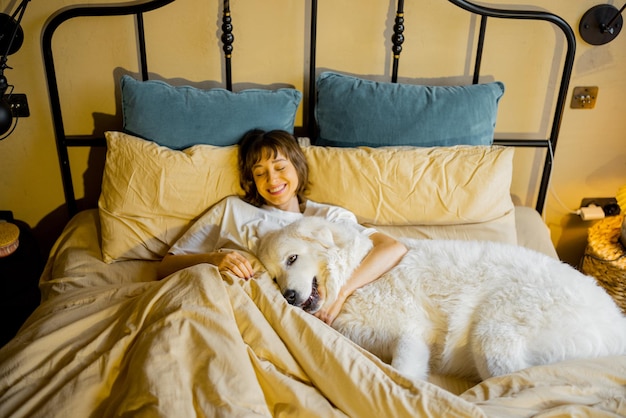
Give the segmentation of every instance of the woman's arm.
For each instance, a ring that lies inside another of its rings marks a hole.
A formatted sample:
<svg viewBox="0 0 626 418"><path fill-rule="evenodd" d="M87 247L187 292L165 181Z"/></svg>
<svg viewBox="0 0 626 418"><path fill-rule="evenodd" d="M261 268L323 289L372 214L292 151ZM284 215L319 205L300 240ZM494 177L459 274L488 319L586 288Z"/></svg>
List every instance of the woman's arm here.
<svg viewBox="0 0 626 418"><path fill-rule="evenodd" d="M373 243L373 247L355 270L352 275L340 290L337 300L330 306L316 313L317 317L330 325L341 310L343 304L348 297L356 290L361 287L374 281L395 266L408 251L405 245L393 238L380 232L376 232L369 236Z"/></svg>
<svg viewBox="0 0 626 418"><path fill-rule="evenodd" d="M246 257L235 251L217 251L215 252L196 254L180 254L182 255L167 254L160 263L157 269L157 277L159 280L171 274L184 268L203 263L208 263L217 266L220 271L230 271L238 277L246 279L253 277L254 271L249 261Z"/></svg>

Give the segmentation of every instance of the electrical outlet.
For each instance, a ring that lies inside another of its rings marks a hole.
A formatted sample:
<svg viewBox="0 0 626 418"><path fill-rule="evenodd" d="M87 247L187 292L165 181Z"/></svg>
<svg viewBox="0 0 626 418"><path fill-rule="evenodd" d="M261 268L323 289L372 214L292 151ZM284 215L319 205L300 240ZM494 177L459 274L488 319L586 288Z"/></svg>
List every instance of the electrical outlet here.
<svg viewBox="0 0 626 418"><path fill-rule="evenodd" d="M8 102L11 108L12 113L14 117L29 117L30 113L28 104L26 94L12 93L13 94L3 96Z"/></svg>
<svg viewBox="0 0 626 418"><path fill-rule="evenodd" d="M574 109L592 109L595 107L596 101L598 94L598 87L594 86L585 86L581 87L575 87L573 90L571 103L570 107Z"/></svg>

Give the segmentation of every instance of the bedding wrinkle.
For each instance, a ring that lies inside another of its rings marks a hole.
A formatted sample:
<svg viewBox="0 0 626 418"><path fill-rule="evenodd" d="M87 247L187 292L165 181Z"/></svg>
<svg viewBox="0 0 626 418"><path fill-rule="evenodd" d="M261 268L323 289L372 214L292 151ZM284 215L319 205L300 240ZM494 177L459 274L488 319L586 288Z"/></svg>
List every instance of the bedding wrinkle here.
<svg viewBox="0 0 626 418"><path fill-rule="evenodd" d="M16 353L27 386L26 393L37 393L37 396L28 396L27 401L18 408L30 407L35 411L42 410L49 397L71 397L73 392L81 392L96 404L108 393L108 385L112 382L102 383L119 368L119 362L132 337L132 332L121 322L115 319L129 309L130 299L116 289L109 289L100 300L90 295L83 296L83 291L64 303L65 309L52 311L54 322L42 322L39 327L33 326L25 331L16 341L16 345L27 344L25 354ZM17 383L5 378L5 370L2 370L3 382L0 397L12 396L12 386ZM0 405L0 410L11 407L11 401L7 400ZM80 388L75 387L72 383L75 378L81 381ZM20 348L7 345L7 351ZM52 372L52 378L43 378ZM55 351L50 351L50 347L57 347ZM62 388L57 394L56 387Z"/></svg>
<svg viewBox="0 0 626 418"><path fill-rule="evenodd" d="M69 222L58 241L51 251L39 284L43 302L49 301L60 295L83 289L105 286L118 286L126 284L154 281L156 277L156 262L131 260L113 264L106 264L102 259L102 254L98 234L99 220L98 211L94 209L80 212Z"/></svg>
<svg viewBox="0 0 626 418"><path fill-rule="evenodd" d="M319 391L308 379L302 380L297 376L289 373L289 369L278 368L274 361L265 359L257 355L255 351L249 346L250 359L257 373L257 378L264 391L266 401L272 416L301 417L347 417L344 413L336 408L326 399L321 395Z"/></svg>
<svg viewBox="0 0 626 418"><path fill-rule="evenodd" d="M123 289L100 293L103 297L86 304L79 301L67 301L73 307L55 314L55 329L28 345L19 367L31 371L24 373L28 389L37 395L11 405L12 386L19 382L4 378L9 371L2 370L3 386L0 395L3 399L1 411L18 406L15 412L28 407L32 411L45 410L43 406L48 398L68 398L67 405L56 412L61 416L89 416L89 410L96 407L112 394L126 397L115 404L121 407L136 410L135 406L124 404L124 399L134 402L146 398L141 396L146 387L141 380L143 376L155 377L159 391L164 390L162 383L168 382L167 386L174 391L182 383L180 378L171 381L161 380L163 376L152 376L157 365L170 369L171 364L158 362L158 356L152 357L150 352L164 346L158 342L160 336L165 341L183 339L178 351L184 359L193 359L199 356L186 357L190 343L188 334L179 335L180 328L160 327L163 318L185 314L185 309L178 309L180 299L188 297L191 292L196 295L209 294L180 284L181 279L144 284L146 292L127 298ZM120 363L124 371L139 370L144 363L150 365L141 373L129 373L120 380ZM215 338L214 332L219 329L220 320L211 320L211 331L207 338ZM230 376L242 376L241 369L246 363L238 363L236 371L232 369ZM54 378L50 379L37 378L40 373L48 374L53 371ZM234 349L229 348L218 356L233 356ZM59 347L56 352L49 353L47 347ZM203 279L195 279L195 284L203 283ZM168 358L175 353L167 349ZM189 389L194 386L186 384L181 387ZM64 388L58 393L54 392L56 387ZM234 386L239 387L244 383L238 381ZM116 390L120 384L124 385L123 390ZM111 399L106 399L110 409ZM155 399L167 399L155 395ZM198 354L202 354L204 350L198 349ZM123 355L128 350L130 357ZM195 370L187 367L180 370ZM28 332L21 337L28 338ZM191 323L191 318L183 318ZM79 294L83 301L88 300ZM206 379L204 372L201 380ZM218 275L216 282L221 282ZM228 387L221 382L224 389Z"/></svg>
<svg viewBox="0 0 626 418"><path fill-rule="evenodd" d="M251 362L255 368L259 382L264 392L266 401L273 416L314 417L325 416L347 416L325 398L318 388L312 383L289 349L279 337L274 328L283 324L273 325L265 320L265 317L250 295L269 290L255 285L261 281L265 284L273 282L265 275L253 281L247 282L225 273L224 278L228 284L227 289L233 304L238 307L235 314L241 335L247 346ZM274 293L272 297L275 304L284 303L284 299L278 290L269 286ZM303 346L303 350L311 347Z"/></svg>
<svg viewBox="0 0 626 418"><path fill-rule="evenodd" d="M189 283L186 291L178 296L179 301L168 307L168 312L160 313L155 322L144 329L137 346L148 350L130 353L134 364L128 365L127 370L140 370L131 382L122 381L125 385L115 392L124 395L124 402L131 403L140 397L146 385L157 400L170 412L163 416L246 416L254 415L269 416L262 394L254 385L255 378L239 333L233 332L234 324L233 307L223 289L220 278L215 269L204 266L196 266L164 280L174 280L176 286L180 286L179 279ZM140 393L133 393L138 386ZM123 410L127 410L126 405L122 403ZM213 340L220 342L214 345Z"/></svg>
<svg viewBox="0 0 626 418"><path fill-rule="evenodd" d="M592 362L581 360L572 360L552 365L532 367L506 376L496 377L483 381L460 396L477 404L491 416L524 417L538 416L547 417L579 416L588 417L626 417L626 378L624 378L625 364L622 357L606 357Z"/></svg>
<svg viewBox="0 0 626 418"><path fill-rule="evenodd" d="M259 361L269 361L273 367L287 375L300 381L310 385L310 380L297 362L292 357L284 343L277 335L270 323L258 320L264 317L263 313L255 303L253 298L248 295L258 292L258 286L251 286L251 282L239 279L227 273L221 273L228 284L227 290L234 306L238 306L234 313L241 336L248 346L252 348ZM260 264L254 257L253 266L260 268ZM262 276L254 280L271 280L266 276ZM277 303L284 298L278 293Z"/></svg>
<svg viewBox="0 0 626 418"><path fill-rule="evenodd" d="M274 327L275 331L312 381L313 385L338 408L349 416L361 417L378 416L413 416L417 413L421 416L483 416L479 410L453 401L454 395L426 382L416 386L401 376L390 366L383 363L376 357L362 349L313 316L287 304L275 285L271 280L258 279L250 282L250 295L270 324L282 324ZM347 400L362 397L361 390L366 390L368 395L356 404ZM438 398L442 402L428 402L431 396Z"/></svg>

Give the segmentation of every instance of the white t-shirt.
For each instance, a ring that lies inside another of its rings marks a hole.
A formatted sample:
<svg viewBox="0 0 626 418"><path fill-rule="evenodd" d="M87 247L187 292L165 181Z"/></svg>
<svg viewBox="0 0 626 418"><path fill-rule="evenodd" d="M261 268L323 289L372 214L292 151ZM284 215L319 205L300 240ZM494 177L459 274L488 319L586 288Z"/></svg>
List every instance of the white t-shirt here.
<svg viewBox="0 0 626 418"><path fill-rule="evenodd" d="M245 202L237 196L228 196L213 206L194 223L174 244L168 252L175 255L206 253L225 248L249 251L255 254L259 238L270 231L283 227L305 216L318 216L323 217L333 222L346 222L354 224L367 236L372 235L376 230L359 225L356 216L351 212L341 207L319 203L308 200L303 213L288 212L269 206L256 207Z"/></svg>

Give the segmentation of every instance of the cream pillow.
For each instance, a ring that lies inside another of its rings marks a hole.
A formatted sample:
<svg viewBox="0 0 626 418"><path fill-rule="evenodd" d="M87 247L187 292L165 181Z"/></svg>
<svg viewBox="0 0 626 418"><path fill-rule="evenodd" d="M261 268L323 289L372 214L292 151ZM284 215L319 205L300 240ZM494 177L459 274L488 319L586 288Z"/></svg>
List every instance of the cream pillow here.
<svg viewBox="0 0 626 418"><path fill-rule="evenodd" d="M303 148L309 162L311 184L309 198L316 201L343 206L356 214L360 222L384 226L411 225L454 225L487 223L497 229L498 236L515 240L513 205L509 192L511 180L513 150L509 148L484 146L466 146L431 148L332 148L309 146ZM130 135L118 132L106 132L108 147L99 206L101 225L103 260L108 263L128 259L159 260L197 217L212 205L228 195L241 194L237 169L237 146L218 147L207 145L197 145L182 151L176 151Z"/></svg>
<svg viewBox="0 0 626 418"><path fill-rule="evenodd" d="M481 223L496 220L512 212L514 208L510 195L513 149L495 146L461 146L424 148L402 147L366 148L330 148L311 146L304 148L310 167L310 199L317 201L342 206L356 214L360 222L378 225L451 225Z"/></svg>
<svg viewBox="0 0 626 418"><path fill-rule="evenodd" d="M207 145L197 145L182 151L176 151L139 138L118 132L106 132L107 150L101 195L98 203L101 222L103 260L108 263L119 260L132 259L158 260L167 253L170 247L186 229L192 221L213 204L228 195L241 193L237 170L237 146L218 147Z"/></svg>

